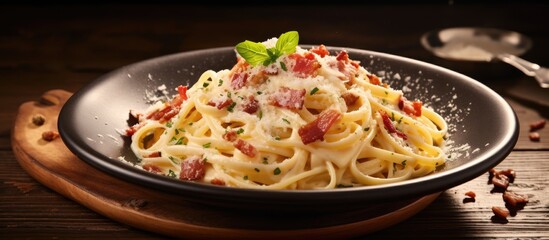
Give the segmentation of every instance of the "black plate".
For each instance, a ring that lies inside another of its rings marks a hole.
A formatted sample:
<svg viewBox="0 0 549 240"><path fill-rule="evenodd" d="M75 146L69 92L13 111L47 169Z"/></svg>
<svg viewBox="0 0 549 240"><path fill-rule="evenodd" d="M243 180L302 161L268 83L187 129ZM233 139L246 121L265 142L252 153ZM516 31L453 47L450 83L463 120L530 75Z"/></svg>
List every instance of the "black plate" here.
<svg viewBox="0 0 549 240"><path fill-rule="evenodd" d="M152 92L164 83L171 94L176 94L174 88L181 84L192 83L207 69L219 70L231 68L235 61L235 53L232 47L225 47L187 52L164 56L140 62L112 71L76 92L63 107L58 120L61 137L70 150L81 159L103 171L133 183L185 196L192 201L223 207L263 210L289 210L293 211L339 209L354 209L376 202L388 202L419 197L451 188L481 175L499 163L510 153L518 138L518 124L515 113L503 98L484 85L464 75L430 64L402 57L369 51L346 48L351 58L360 61L367 70L384 78L396 89L404 88L407 99L419 99L439 112L449 121L452 145L451 160L433 174L412 180L379 186L370 186L329 190L255 190L231 188L176 180L143 171L119 160L121 155L130 162L136 159L129 147L129 138L120 135L127 125L129 109L143 110L148 107L146 91ZM334 53L344 48L328 47Z"/></svg>

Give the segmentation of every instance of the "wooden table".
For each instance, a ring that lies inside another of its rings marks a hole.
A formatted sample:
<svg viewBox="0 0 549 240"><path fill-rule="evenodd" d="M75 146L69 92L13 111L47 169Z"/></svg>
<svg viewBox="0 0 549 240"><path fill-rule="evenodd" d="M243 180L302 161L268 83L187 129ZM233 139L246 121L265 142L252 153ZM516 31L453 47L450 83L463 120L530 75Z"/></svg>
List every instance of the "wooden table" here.
<svg viewBox="0 0 549 240"><path fill-rule="evenodd" d="M549 126L539 130L541 141L535 142L528 138L530 122L549 118L549 89L539 89L534 80L503 64L484 65L472 72L431 56L419 43L420 36L427 31L438 28L466 26L494 27L518 31L532 38L534 45L524 58L549 67L549 29L544 25L549 8L548 3L522 2L461 4L458 0L415 4L405 3L386 5L381 3L357 5L292 5L220 6L161 4L108 5L1 5L0 21L0 235L2 239L43 238L74 238L161 239L163 236L133 228L108 219L62 196L38 183L19 166L12 149L10 134L19 104L38 99L43 92L52 89L63 89L74 92L101 75L119 67L138 61L166 54L198 49L233 45L245 39L260 41L292 29L299 30L303 43L353 47L400 55L445 66L469 74L498 92L511 104L519 118L520 136L514 150L496 169L514 169L518 176L509 189L530 196L530 202L506 223L491 220L493 214L490 207L503 205L501 194L491 192L487 173L471 181L443 192L437 200L417 215L397 225L372 234L368 238L481 238L549 238ZM466 191L473 191L477 194L475 202L464 200Z"/></svg>

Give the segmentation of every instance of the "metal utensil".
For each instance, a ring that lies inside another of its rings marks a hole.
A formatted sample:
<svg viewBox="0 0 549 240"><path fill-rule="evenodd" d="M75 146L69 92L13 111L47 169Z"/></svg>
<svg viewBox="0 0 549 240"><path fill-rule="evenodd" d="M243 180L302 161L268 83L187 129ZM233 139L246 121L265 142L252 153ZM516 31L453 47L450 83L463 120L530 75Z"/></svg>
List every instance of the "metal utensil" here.
<svg viewBox="0 0 549 240"><path fill-rule="evenodd" d="M539 65L525 60L519 57L531 48L531 40L527 37L517 32L491 28L467 28L450 28L428 32L421 37L421 44L428 50L439 57L452 60L487 62L498 60L505 62L515 67L523 72L527 75L535 78L541 87L545 88L549 88L549 69L542 67Z"/></svg>

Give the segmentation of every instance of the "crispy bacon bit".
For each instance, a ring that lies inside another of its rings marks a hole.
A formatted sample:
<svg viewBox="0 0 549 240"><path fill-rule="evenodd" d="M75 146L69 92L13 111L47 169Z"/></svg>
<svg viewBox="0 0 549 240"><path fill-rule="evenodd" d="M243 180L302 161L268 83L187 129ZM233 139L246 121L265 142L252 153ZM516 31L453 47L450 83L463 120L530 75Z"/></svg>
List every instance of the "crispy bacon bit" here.
<svg viewBox="0 0 549 240"><path fill-rule="evenodd" d="M243 104L243 111L247 113L252 114L256 112L259 108L259 102L256 100L255 99L253 95L251 95L248 97L248 101Z"/></svg>
<svg viewBox="0 0 549 240"><path fill-rule="evenodd" d="M49 142L54 140L58 138L59 138L59 133L56 131L46 131L42 133L42 139Z"/></svg>
<svg viewBox="0 0 549 240"><path fill-rule="evenodd" d="M323 138L326 133L333 124L341 118L342 114L336 110L331 109L320 113L318 117L314 120L299 128L298 133L302 140L303 144L308 144L313 142L317 140L323 140Z"/></svg>
<svg viewBox="0 0 549 240"><path fill-rule="evenodd" d="M244 73L246 72L242 73L236 73L232 76L231 81L231 87L236 90L240 89L245 86L248 78L248 73Z"/></svg>
<svg viewBox="0 0 549 240"><path fill-rule="evenodd" d="M44 116L41 114L35 114L32 118L32 123L37 126L42 126L45 122L45 116Z"/></svg>
<svg viewBox="0 0 549 240"><path fill-rule="evenodd" d="M386 130L390 133L394 133L398 136L405 140L407 140L407 135L404 133L396 129L391 120L386 112L382 111L380 111L381 116Z"/></svg>
<svg viewBox="0 0 549 240"><path fill-rule="evenodd" d="M299 77L304 78L312 76L316 76L317 72L317 71L321 66L319 62L315 59L313 54L311 53L306 53L304 56L296 53L289 55L289 58L295 60L295 64L292 69L292 72L293 70L295 76Z"/></svg>
<svg viewBox="0 0 549 240"><path fill-rule="evenodd" d="M350 84L354 83L353 82L359 66L359 62L350 60L347 52L345 51L341 51L336 58L338 70L345 75L345 78L342 78L342 80L346 79L350 81Z"/></svg>
<svg viewBox="0 0 549 240"><path fill-rule="evenodd" d="M516 177L516 173L513 169L499 170L491 169L489 170L490 178L491 178L496 175L505 175L509 180L509 182L514 182L514 180Z"/></svg>
<svg viewBox="0 0 549 240"><path fill-rule="evenodd" d="M148 119L157 120L161 122L165 122L169 121L172 117L178 114L181 108L181 103L182 105L183 101L187 99L186 92L186 86L181 86L181 84L178 88L180 95L176 96L171 102L167 103L165 103L163 108L150 113L145 117Z"/></svg>
<svg viewBox="0 0 549 240"><path fill-rule="evenodd" d="M217 178L215 178L211 180L210 183L216 185L225 186L226 184L224 180Z"/></svg>
<svg viewBox="0 0 549 240"><path fill-rule="evenodd" d="M501 207L494 206L492 207L492 211L495 215L495 216L502 219L506 219L510 214L509 210L505 208Z"/></svg>
<svg viewBox="0 0 549 240"><path fill-rule="evenodd" d="M188 99L186 92L187 92L187 86L178 85L177 90L182 101L184 101Z"/></svg>
<svg viewBox="0 0 549 240"><path fill-rule="evenodd" d="M342 97L344 100L347 106L351 106L354 105L359 98L359 96L357 96L351 93L347 92L343 94Z"/></svg>
<svg viewBox="0 0 549 240"><path fill-rule="evenodd" d="M155 152L154 152L148 155L147 157L152 158L157 157L161 157L161 152L157 151Z"/></svg>
<svg viewBox="0 0 549 240"><path fill-rule="evenodd" d="M495 188L496 187L505 190L508 188L509 184L509 178L505 175L501 174L497 174L492 177L491 181Z"/></svg>
<svg viewBox="0 0 549 240"><path fill-rule="evenodd" d="M349 61L349 57L347 52L345 51L341 51L336 58L336 60L341 61Z"/></svg>
<svg viewBox="0 0 549 240"><path fill-rule="evenodd" d="M205 164L203 160L198 156L191 156L182 161L181 166L181 170L179 178L182 180L192 180L190 181L198 180L203 178L205 174Z"/></svg>
<svg viewBox="0 0 549 240"><path fill-rule="evenodd" d="M239 135L234 131L232 130L227 132L223 135L223 139L227 140L228 141L233 142L237 139L237 135Z"/></svg>
<svg viewBox="0 0 549 240"><path fill-rule="evenodd" d="M293 110L302 109L304 102L304 98L306 91L305 89L295 90L297 89L292 89L285 87L281 87L276 93L271 96L271 104L278 107L281 107Z"/></svg>
<svg viewBox="0 0 549 240"><path fill-rule="evenodd" d="M233 103L233 100L225 96L221 98L216 100L217 101L210 100L207 104L207 105L216 107L218 109L222 109L228 106Z"/></svg>
<svg viewBox="0 0 549 240"><path fill-rule="evenodd" d="M542 119L531 123L530 126L530 131L533 131L544 128L546 123L546 120L544 119Z"/></svg>
<svg viewBox="0 0 549 240"><path fill-rule="evenodd" d="M513 207L515 207L523 205L529 202L528 196L523 194L519 194L511 191L505 191L503 194L503 198L506 203Z"/></svg>
<svg viewBox="0 0 549 240"><path fill-rule="evenodd" d="M381 80L375 75L371 74L368 74L367 76L369 79L370 83L375 85L379 85L381 84Z"/></svg>
<svg viewBox="0 0 549 240"><path fill-rule="evenodd" d="M398 105L400 110L402 110L407 114L410 116L420 117L422 113L422 102L420 101L416 101L412 102L408 101L405 97L401 96L400 96Z"/></svg>
<svg viewBox="0 0 549 240"><path fill-rule="evenodd" d="M472 191L469 191L464 194L470 198L474 198L473 199L476 197L476 193Z"/></svg>
<svg viewBox="0 0 549 240"><path fill-rule="evenodd" d="M237 139L234 143L234 146L238 149L244 154L252 158L256 156L257 152L256 148L254 146L247 142L241 139Z"/></svg>
<svg viewBox="0 0 549 240"><path fill-rule="evenodd" d="M541 138L539 133L537 132L530 132L529 135L529 139L532 141L540 141Z"/></svg>
<svg viewBox="0 0 549 240"><path fill-rule="evenodd" d="M317 47L312 48L310 51L311 52L315 53L321 57L323 58L324 57L330 54L326 47L322 44Z"/></svg>
<svg viewBox="0 0 549 240"><path fill-rule="evenodd" d="M143 169L150 172L155 173L157 174L162 173L161 167L160 169L158 166L151 164L146 164L142 166Z"/></svg>

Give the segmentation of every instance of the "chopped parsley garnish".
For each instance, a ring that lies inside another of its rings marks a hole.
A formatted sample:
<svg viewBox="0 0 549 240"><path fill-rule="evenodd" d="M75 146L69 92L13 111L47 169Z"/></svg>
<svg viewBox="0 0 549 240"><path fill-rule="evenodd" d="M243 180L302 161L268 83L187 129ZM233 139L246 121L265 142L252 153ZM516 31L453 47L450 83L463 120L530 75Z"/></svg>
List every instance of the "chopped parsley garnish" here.
<svg viewBox="0 0 549 240"><path fill-rule="evenodd" d="M242 134L244 131L244 129L242 128L239 129L235 132L238 134Z"/></svg>
<svg viewBox="0 0 549 240"><path fill-rule="evenodd" d="M240 56L244 58L247 62L253 66L260 64L267 66L275 62L283 54L289 54L294 53L298 44L299 40L299 35L297 31L290 31L285 33L281 34L276 43L275 47L267 49L265 45L261 43L258 43L247 40L236 45L236 50Z"/></svg>
<svg viewBox="0 0 549 240"><path fill-rule="evenodd" d="M173 163L177 165L178 163L179 165L179 161L175 158L173 156L169 156L169 158Z"/></svg>
<svg viewBox="0 0 549 240"><path fill-rule="evenodd" d="M284 62L283 63L281 60L280 65L282 69L282 70L287 71L287 68Z"/></svg>
<svg viewBox="0 0 549 240"><path fill-rule="evenodd" d="M312 95L319 91L320 90L316 87L314 88L310 91L310 95Z"/></svg>
<svg viewBox="0 0 549 240"><path fill-rule="evenodd" d="M260 91L255 92L259 95L261 95L263 93Z"/></svg>
<svg viewBox="0 0 549 240"><path fill-rule="evenodd" d="M243 177L244 180L248 180L248 176L247 175Z"/></svg>
<svg viewBox="0 0 549 240"><path fill-rule="evenodd" d="M279 175L281 172L280 168L278 167L274 169L273 174L275 175Z"/></svg>
<svg viewBox="0 0 549 240"><path fill-rule="evenodd" d="M370 129L370 127L366 127L365 129L364 127L364 131L369 131Z"/></svg>
<svg viewBox="0 0 549 240"><path fill-rule="evenodd" d="M260 169L256 168L254 168L254 171L259 172L260 172Z"/></svg>
<svg viewBox="0 0 549 240"><path fill-rule="evenodd" d="M230 106L227 107L227 109L229 112L233 112L235 105L236 107L236 102L232 102Z"/></svg>
<svg viewBox="0 0 549 240"><path fill-rule="evenodd" d="M282 139L278 136L277 136L273 139L278 140Z"/></svg>
<svg viewBox="0 0 549 240"><path fill-rule="evenodd" d="M263 157L263 162L261 163L265 164L268 164L268 158L267 157Z"/></svg>
<svg viewBox="0 0 549 240"><path fill-rule="evenodd" d="M173 126L173 122L171 120L166 123L166 127L171 128Z"/></svg>
<svg viewBox="0 0 549 240"><path fill-rule="evenodd" d="M403 160L401 163L402 166L405 167L407 162L407 160Z"/></svg>
<svg viewBox="0 0 549 240"><path fill-rule="evenodd" d="M186 145L186 143L184 141L185 137L180 137L182 138L179 138L175 144L176 145L182 145L180 144Z"/></svg>
<svg viewBox="0 0 549 240"><path fill-rule="evenodd" d="M176 178L176 176L175 172L170 169L168 175L167 176L172 178Z"/></svg>
<svg viewBox="0 0 549 240"><path fill-rule="evenodd" d="M263 115L262 111L260 110L258 113L259 120L260 119L262 119Z"/></svg>
<svg viewBox="0 0 549 240"><path fill-rule="evenodd" d="M205 82L204 81L203 86L205 88L209 86L209 83Z"/></svg>
<svg viewBox="0 0 549 240"><path fill-rule="evenodd" d="M288 124L290 124L290 121L285 118L282 118L282 120Z"/></svg>
<svg viewBox="0 0 549 240"><path fill-rule="evenodd" d="M223 84L223 80L221 79L220 78L218 85L219 86L221 86Z"/></svg>
<svg viewBox="0 0 549 240"><path fill-rule="evenodd" d="M204 149L205 148L209 148L211 146L211 142L207 142L209 143L203 144Z"/></svg>

